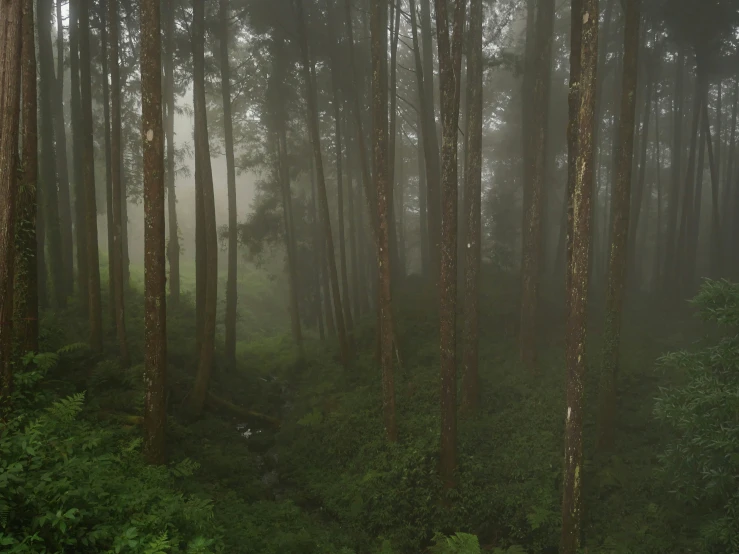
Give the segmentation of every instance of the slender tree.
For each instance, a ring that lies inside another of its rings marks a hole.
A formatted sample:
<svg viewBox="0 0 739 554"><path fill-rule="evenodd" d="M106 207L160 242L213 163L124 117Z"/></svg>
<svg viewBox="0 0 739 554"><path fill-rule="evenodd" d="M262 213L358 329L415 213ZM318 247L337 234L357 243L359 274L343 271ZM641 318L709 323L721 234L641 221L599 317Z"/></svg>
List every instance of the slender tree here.
<svg viewBox="0 0 739 554"><path fill-rule="evenodd" d="M349 362L349 348L340 296L340 285L336 265L334 244L331 230L330 215L321 150L319 126L315 85L311 69L310 55L308 44L303 4L303 0L295 0L298 26L298 35L302 69L308 110L308 124L316 170L319 201L324 226L331 291L333 298L334 312L338 334L342 364L346 367Z"/></svg>
<svg viewBox="0 0 739 554"><path fill-rule="evenodd" d="M466 116L467 138L465 145L464 188L466 235L467 239L466 250L464 293L464 362L463 385L463 408L471 413L477 412L479 401L478 353L479 332L478 313L481 255L481 183L483 84L482 51L483 13L482 0L471 0L469 22L467 70L467 112Z"/></svg>
<svg viewBox="0 0 739 554"><path fill-rule="evenodd" d="M141 55L142 129L144 168L145 255L145 379L146 386L144 416L144 453L149 463L160 464L165 463L166 383L167 358L166 309L166 235L165 214L164 141L162 119L162 80L160 14L160 0L141 0Z"/></svg>
<svg viewBox="0 0 739 554"><path fill-rule="evenodd" d="M50 274L55 306L62 308L66 305L67 293L64 276L64 264L62 252L56 172L56 157L54 139L52 97L55 84L53 62L53 49L51 41L51 4L49 0L37 0L37 16L39 51L39 105L41 145L40 154L40 181L44 191L43 197L44 203L43 207L48 245Z"/></svg>
<svg viewBox="0 0 739 554"><path fill-rule="evenodd" d="M164 85L166 112L165 128L166 138L166 175L168 218L169 235L167 247L167 255L170 267L169 282L171 305L175 306L179 303L180 295L180 250L178 232L177 204L175 186L175 159L174 128L175 106L174 71L175 43L175 12L173 0L166 0L166 7L164 29L166 55L164 59Z"/></svg>
<svg viewBox="0 0 739 554"><path fill-rule="evenodd" d="M33 0L23 0L22 29L22 152L22 178L17 199L15 230L15 262L13 288L14 296L15 339L16 347L23 352L38 352L38 307L36 250L37 174L38 155L35 33Z"/></svg>
<svg viewBox="0 0 739 554"><path fill-rule="evenodd" d="M110 89L108 79L109 72L108 65L108 25L107 21L108 0L103 0L100 5L101 13L100 21L101 61L103 87L103 122L105 169L105 180L107 231L109 291L109 311L112 324L116 327L115 289L113 276L114 272L113 263L113 237L114 233L113 216L111 142L110 111Z"/></svg>
<svg viewBox="0 0 739 554"><path fill-rule="evenodd" d="M721 117L720 111L717 123L717 139L714 153L714 148L708 115L707 105L704 102L703 132L705 136L708 156L711 181L712 210L711 219L710 248L710 273L713 278L718 278L723 272L721 256L723 249L720 217L719 194L720 142L721 144L720 126L719 122ZM719 83L719 103L721 89Z"/></svg>
<svg viewBox="0 0 739 554"><path fill-rule="evenodd" d="M193 39L195 114L195 128L196 158L199 162L199 168L196 172L196 179L200 180L203 232L201 246L205 249L202 261L205 265L201 315L202 319L201 336L198 355L198 368L191 398L192 415L199 416L202 412L207 395L214 357L217 293L218 242L215 215L215 205L207 122L207 110L205 88L205 30L204 3L196 1L194 5L193 18Z"/></svg>
<svg viewBox="0 0 739 554"><path fill-rule="evenodd" d="M458 210L457 159L460 83L456 76L460 75L465 11L465 0L455 0L451 38L446 0L436 0L436 21L439 64L442 129L441 191L442 207L441 236L441 272L439 284L440 303L439 307L440 329L441 393L441 476L446 489L453 488L455 484L456 456L456 316L457 288L457 228Z"/></svg>
<svg viewBox="0 0 739 554"><path fill-rule="evenodd" d="M67 296L73 294L74 272L74 261L73 234L67 149L66 131L64 109L64 73L65 63L64 32L62 12L62 0L56 0L57 26L57 39L56 43L57 51L57 92L54 96L54 122L56 145L56 160L58 183L59 214L65 275L64 285Z"/></svg>
<svg viewBox="0 0 739 554"><path fill-rule="evenodd" d="M79 24L80 40L80 80L81 84L80 95L82 111L83 140L83 172L85 201L87 256L88 296L89 344L95 350L102 349L102 320L98 244L96 197L94 166L94 153L92 107L90 46L89 13L89 0L80 0Z"/></svg>
<svg viewBox="0 0 739 554"><path fill-rule="evenodd" d="M640 0L626 0L625 11L623 72L622 83L620 119L618 131L618 141L617 176L614 191L612 224L604 336L603 363L601 381L601 414L599 444L600 448L608 448L612 445L616 398L616 381L618 370L622 308L627 268L627 251L629 230L630 201L637 85L640 15Z"/></svg>
<svg viewBox="0 0 739 554"><path fill-rule="evenodd" d="M583 440L583 395L585 364L585 349L590 248L591 244L591 205L594 171L593 167L595 112L598 48L598 0L583 0L580 13L574 12L571 17L582 20L580 59L579 102L577 113L570 113L570 118L577 118L578 151L574 161L576 174L572 202L572 252L568 266L567 313L565 346L567 374L566 397L565 458L560 554L575 554L579 548L581 527Z"/></svg>
<svg viewBox="0 0 739 554"><path fill-rule="evenodd" d="M122 228L122 207L123 197L122 193L121 140L121 97L119 59L119 39L118 0L109 0L110 56L111 80L111 109L112 121L111 144L111 209L113 234L112 239L112 249L110 253L112 275L115 324L121 361L124 366L128 365L130 361L125 323L125 312L123 270Z"/></svg>
<svg viewBox="0 0 739 554"><path fill-rule="evenodd" d="M19 187L17 171L18 161L18 133L20 113L20 98L22 35L22 0L0 0L0 324L0 398L9 397L12 386L13 302L14 258L14 234L16 201Z"/></svg>
<svg viewBox="0 0 739 554"><path fill-rule="evenodd" d="M371 28L372 75L373 153L373 173L378 201L379 230L377 251L379 272L379 296L381 351L380 355L382 374L383 407L385 430L389 441L393 442L397 441L397 433L393 368L393 346L391 296L391 268L389 224L389 195L388 190L391 186L388 177L388 108L387 85L387 3L382 0L373 0L371 4L370 24Z"/></svg>
<svg viewBox="0 0 739 554"><path fill-rule="evenodd" d="M531 97L531 106L526 106L534 112L529 119L530 129L523 132L532 138L527 141L530 151L523 158L532 166L525 172L528 178L524 184L523 241L522 250L521 279L522 283L520 334L519 338L520 358L528 367L533 368L536 361L536 338L539 280L542 251L542 221L544 185L547 168L547 140L549 95L551 79L551 58L554 17L554 0L538 0L538 6L536 22L536 55L533 59L534 65L533 90Z"/></svg>

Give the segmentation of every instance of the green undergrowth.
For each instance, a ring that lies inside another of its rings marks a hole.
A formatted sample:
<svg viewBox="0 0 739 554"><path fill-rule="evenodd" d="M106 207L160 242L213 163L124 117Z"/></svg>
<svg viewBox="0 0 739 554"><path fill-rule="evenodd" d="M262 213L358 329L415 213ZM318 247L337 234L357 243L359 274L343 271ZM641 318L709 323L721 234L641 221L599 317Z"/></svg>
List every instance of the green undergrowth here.
<svg viewBox="0 0 739 554"><path fill-rule="evenodd" d="M564 413L563 320L557 304L544 302L538 372L526 371L517 361L517 346L509 331L516 312L514 281L498 275L482 295L480 353L481 413L459 420L458 488L445 495L437 475L439 436L438 324L431 289L412 281L396 295L396 324L401 361L395 376L399 442L388 445L382 429L380 374L375 358L374 316L359 319L352 335L356 349L350 369L340 367L335 338L321 342L307 332L302 357L288 336L277 334L238 342L236 366L225 363L219 345L210 392L257 415L245 417L209 410L197 422L185 417L183 408L194 378L194 312L188 296L169 312L168 466L159 468L145 467L140 454L140 417L143 405L143 301L136 288L129 292L127 318L133 366L121 370L117 362L115 336L109 328L102 355L76 346L27 359L20 376L16 405L0 437L0 550L15 552L182 552L364 554L458 553L543 554L556 552L559 540ZM600 348L597 313L592 321L586 391L583 538L589 554L654 554L701 552L701 538L714 520L697 522L693 516L705 506L676 501L664 453L674 451L676 433L668 418L654 419L655 399L665 387L690 385L692 376L685 364L667 372L656 360L667 351L700 348L715 332L682 309L668 313L634 301L625 314L619 385L620 398L614 450L597 454L594 447ZM73 304L67 311L43 316L43 351L52 352L85 338L85 324ZM280 420L279 429L259 413ZM715 532L731 533L731 525Z"/></svg>

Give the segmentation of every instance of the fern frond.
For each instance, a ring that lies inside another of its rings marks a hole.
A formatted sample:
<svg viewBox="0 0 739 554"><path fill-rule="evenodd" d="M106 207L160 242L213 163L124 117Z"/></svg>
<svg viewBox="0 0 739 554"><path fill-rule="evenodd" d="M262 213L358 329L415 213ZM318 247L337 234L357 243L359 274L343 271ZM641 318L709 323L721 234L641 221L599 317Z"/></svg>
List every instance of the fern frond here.
<svg viewBox="0 0 739 554"><path fill-rule="evenodd" d="M83 342L71 343L73 344L66 345L58 349L56 353L60 355L67 354L78 351L88 349L88 344Z"/></svg>
<svg viewBox="0 0 739 554"><path fill-rule="evenodd" d="M48 413L52 418L65 423L73 420L81 411L83 407L85 398L85 392L81 392L58 401L53 404L47 409Z"/></svg>

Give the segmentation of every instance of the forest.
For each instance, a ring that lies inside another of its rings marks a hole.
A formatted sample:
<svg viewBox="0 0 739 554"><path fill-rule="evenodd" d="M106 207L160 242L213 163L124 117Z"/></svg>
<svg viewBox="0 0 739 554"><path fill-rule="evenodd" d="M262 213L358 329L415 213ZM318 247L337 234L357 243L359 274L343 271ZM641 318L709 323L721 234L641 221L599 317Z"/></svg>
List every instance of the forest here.
<svg viewBox="0 0 739 554"><path fill-rule="evenodd" d="M739 0L0 0L0 551L9 553L212 554L739 554Z"/></svg>

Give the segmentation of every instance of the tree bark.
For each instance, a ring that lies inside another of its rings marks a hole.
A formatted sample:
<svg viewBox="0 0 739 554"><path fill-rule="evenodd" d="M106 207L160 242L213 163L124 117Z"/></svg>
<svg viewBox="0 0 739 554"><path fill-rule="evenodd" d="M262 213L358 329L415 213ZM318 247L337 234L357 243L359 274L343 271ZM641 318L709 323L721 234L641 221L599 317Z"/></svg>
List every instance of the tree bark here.
<svg viewBox="0 0 739 554"><path fill-rule="evenodd" d="M119 64L119 39L118 0L109 0L110 53L111 81L111 108L112 122L111 145L111 209L113 234L112 239L111 264L113 288L113 297L116 333L119 347L119 353L122 365L127 366L130 362L125 323L125 312L123 270L122 225L122 204L121 129L121 94Z"/></svg>
<svg viewBox="0 0 739 554"><path fill-rule="evenodd" d="M391 271L389 207L392 196L389 191L392 186L389 180L388 151L388 108L387 85L387 3L382 0L373 0L371 4L370 24L371 28L372 74L373 156L373 174L377 193L379 228L377 249L379 273L380 353L382 377L383 410L385 431L390 442L397 442L397 435L393 365L393 325L391 303Z"/></svg>
<svg viewBox="0 0 739 554"><path fill-rule="evenodd" d="M481 255L481 183L483 84L482 51L483 13L482 0L471 0L469 22L467 70L467 134L464 170L465 201L466 247L464 305L464 362L462 407L469 413L476 413L479 405L478 346L479 344L479 317L478 313Z"/></svg>
<svg viewBox="0 0 739 554"><path fill-rule="evenodd" d="M160 14L160 0L141 0L141 74L142 102L142 132L144 172L145 250L145 362L144 454L150 464L162 464L166 462L165 449L167 346L166 317L166 243L164 157L164 137L162 121L162 80Z"/></svg>
<svg viewBox="0 0 739 554"><path fill-rule="evenodd" d="M390 100L388 138L389 143L388 150L388 180L389 184L388 193L388 228L390 244L389 244L392 272L393 270L392 283L398 282L400 277L400 255L398 249L398 233L395 212L395 188L396 178L395 173L396 155L397 119L397 54L399 38L399 32L401 5L401 0L390 1L390 15L394 20L391 29L389 77L390 81L389 90ZM384 57L386 66L388 60Z"/></svg>
<svg viewBox="0 0 739 554"><path fill-rule="evenodd" d="M51 5L49 0L37 0L37 16L39 47L39 110L40 118L41 148L40 181L45 190L43 196L44 202L43 206L48 245L50 274L54 295L54 305L59 308L65 307L67 299L60 227L58 195L57 191L55 146L54 139L52 96L55 86L53 62L53 48L51 42Z"/></svg>
<svg viewBox="0 0 739 554"><path fill-rule="evenodd" d="M14 330L16 347L23 353L38 351L38 305L36 249L37 175L38 157L36 63L33 0L23 0L22 15L22 125L22 178L16 202L15 227L15 260L13 288L14 298Z"/></svg>
<svg viewBox="0 0 739 554"><path fill-rule="evenodd" d="M207 110L205 88L205 63L204 59L205 39L204 4L197 1L194 5L193 22L194 84L195 102L196 157L200 159L199 171L203 226L203 245L205 250L203 260L205 264L202 316L202 331L197 372L191 398L192 414L197 417L201 415L206 397L214 358L217 294L218 242L215 215L215 205L207 122Z"/></svg>
<svg viewBox="0 0 739 554"><path fill-rule="evenodd" d="M733 182L735 153L736 147L736 137L737 109L739 105L739 79L735 81L732 105L732 111L730 137L729 146L727 154L726 168L723 181L722 200L722 215L721 219L724 223L723 236L723 254L728 259L732 258L731 253L735 244L735 241L730 220L733 213L731 209L732 200L732 196L736 194L736 187ZM725 267L724 272L733 268Z"/></svg>
<svg viewBox="0 0 739 554"><path fill-rule="evenodd" d="M80 3L84 0L69 0L69 32L71 87L71 116L73 164L74 199L74 209L75 213L74 230L76 246L77 280L77 289L81 312L87 314L89 309L89 282L87 256L87 242L84 171L83 167L84 135L80 85L80 60L79 55L80 37L79 12ZM40 63L43 67L46 56L41 49ZM54 233L48 229L50 223L47 216L47 231L50 240ZM47 87L42 84L42 91ZM42 174L42 180L46 180ZM39 38L43 40L40 33ZM42 153L44 149L42 144Z"/></svg>
<svg viewBox="0 0 739 554"><path fill-rule="evenodd" d="M64 111L64 45L62 11L62 0L56 0L56 8L58 32L57 37L57 92L54 97L56 153L56 161L58 184L59 217L61 230L62 252L65 278L64 283L66 296L73 294L74 272L74 259L73 234L67 149L66 129Z"/></svg>
<svg viewBox="0 0 739 554"><path fill-rule="evenodd" d="M108 34L106 16L108 0L103 0L100 5L101 13L100 22L101 58L103 89L104 135L105 177L107 228L109 292L109 309L111 321L114 327L116 326L116 317L113 257L113 224L112 205L113 201L112 194L112 177L110 107L110 94L108 82Z"/></svg>
<svg viewBox="0 0 739 554"><path fill-rule="evenodd" d="M640 14L640 0L625 0L624 50L620 118L618 133L617 175L613 195L613 214L606 300L606 311L604 331L603 365L601 379L601 407L599 437L599 447L606 450L612 446L616 404L616 386L618 371L622 307L627 269L627 259L635 259L627 254L629 231L630 200L634 142L634 129L637 91ZM646 121L642 141L645 145L647 140ZM648 93L646 116L649 117L650 98ZM645 157L641 163L647 163Z"/></svg>
<svg viewBox="0 0 739 554"><path fill-rule="evenodd" d="M352 287L352 301L355 319L359 319L361 315L361 303L360 296L362 292L360 288L359 257L358 251L359 231L358 219L355 212L354 189L353 177L356 166L352 155L355 144L347 144L348 160L348 177L347 190L348 230L349 239ZM345 106L345 111L349 111L350 107L347 99ZM351 125L346 117L345 121L348 129ZM346 132L344 136L349 137L349 132Z"/></svg>
<svg viewBox="0 0 739 554"><path fill-rule="evenodd" d="M575 554L579 548L580 540L582 496L581 492L583 452L583 395L585 364L585 351L589 270L589 253L591 245L591 217L594 169L593 163L598 47L598 0L583 0L579 11L572 14L573 19L578 18L582 21L580 59L576 59L580 66L579 101L577 112L570 113L570 119L577 118L578 151L575 160L575 180L572 198L572 247L568 270L566 340L565 338L567 375L566 394L565 460L560 554Z"/></svg>
<svg viewBox="0 0 739 554"><path fill-rule="evenodd" d="M707 103L704 103L703 134L704 132L707 149L711 181L712 207L711 223L710 246L710 276L715 279L722 275L721 255L723 250L721 229L719 199L719 175L720 161L718 157L720 149L720 125L717 121L717 131L716 152L714 153L713 143L708 116L708 112ZM719 121L721 115L719 110Z"/></svg>
<svg viewBox="0 0 739 554"><path fill-rule="evenodd" d="M230 71L228 45L228 32L229 4L228 0L220 0L219 5L220 27L220 58L224 123L224 130L227 170L228 220L228 269L226 293L225 334L225 350L226 360L235 364L236 335L237 295L237 222L235 170L231 100Z"/></svg>
<svg viewBox="0 0 739 554"><path fill-rule="evenodd" d="M440 327L441 398L441 476L445 489L453 488L456 483L455 474L457 462L456 449L456 314L457 292L457 220L458 216L457 151L460 85L458 77L461 71L462 35L464 27L465 0L455 0L452 34L450 38L446 0L436 0L436 18L439 65L442 126L442 150L441 197L442 203L441 236L441 270L439 283L440 303L439 307ZM431 197L430 205L436 204Z"/></svg>
<svg viewBox="0 0 739 554"><path fill-rule="evenodd" d="M0 398L8 402L12 389L13 302L15 212L19 185L17 173L18 159L18 136L20 111L21 57L22 45L22 0L0 0L0 324Z"/></svg>
<svg viewBox="0 0 739 554"><path fill-rule="evenodd" d="M80 0L80 16L79 20L80 44L80 79L81 85L80 94L82 113L83 176L84 184L86 236L87 250L88 302L89 342L92 350L100 350L102 346L102 322L97 223L96 194L94 168L94 152L91 81L90 38L89 22L90 16L88 7L90 0Z"/></svg>
<svg viewBox="0 0 739 554"><path fill-rule="evenodd" d="M342 364L346 368L349 363L349 348L340 296L340 287L336 265L330 219L330 214L322 159L316 95L312 72L302 4L304 0L295 0L296 13L298 20L298 35L308 112L309 131L316 168L319 200L324 226L327 251L326 254L330 276L331 291L333 298L334 312L339 339L340 352Z"/></svg>
<svg viewBox="0 0 739 554"><path fill-rule="evenodd" d="M537 39L533 89L531 100L532 115L529 119L530 129L524 132L531 138L529 155L525 156L531 164L528 183L524 183L523 241L522 248L521 281L521 318L519 339L520 359L530 369L534 368L537 358L537 348L536 343L538 296L542 249L542 223L544 184L547 168L547 133L548 113L551 79L551 59L554 16L554 0L539 0L536 27Z"/></svg>
<svg viewBox="0 0 739 554"><path fill-rule="evenodd" d="M165 18L164 30L166 54L164 62L164 72L165 80L164 84L166 108L166 177L169 237L167 247L167 253L170 269L169 278L170 300L171 305L178 306L180 299L180 249L178 233L177 203L175 185L175 155L174 132L175 104L174 74L175 38L174 34L175 24L175 12L173 0L167 0L167 11Z"/></svg>

